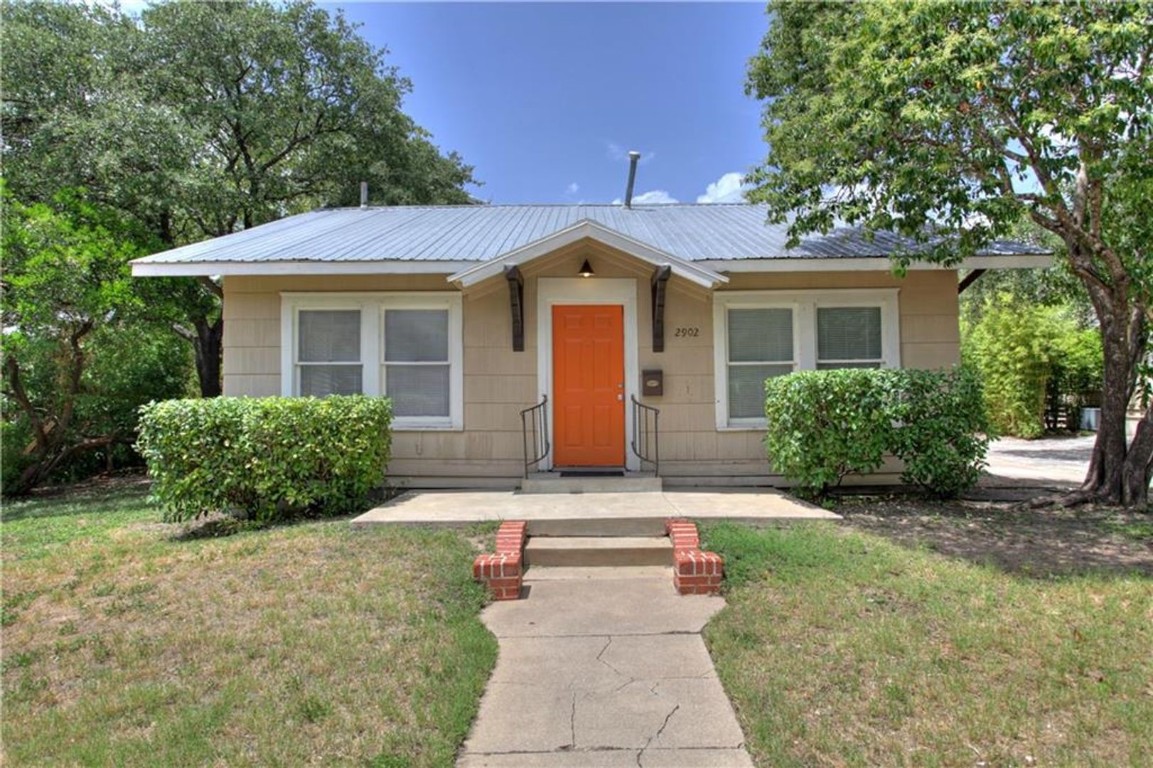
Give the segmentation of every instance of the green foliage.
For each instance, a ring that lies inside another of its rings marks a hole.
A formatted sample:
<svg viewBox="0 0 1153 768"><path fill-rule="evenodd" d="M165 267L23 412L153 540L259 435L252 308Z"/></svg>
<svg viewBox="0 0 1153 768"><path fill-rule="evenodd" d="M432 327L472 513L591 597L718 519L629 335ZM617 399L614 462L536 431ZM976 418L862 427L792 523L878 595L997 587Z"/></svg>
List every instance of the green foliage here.
<svg viewBox="0 0 1153 768"><path fill-rule="evenodd" d="M768 204L772 221L789 223L790 240L848 225L866 234L892 230L917 243L892 257L898 270L918 259L951 266L987 251L997 239L1015 235L1024 218L1061 239L1059 256L1086 292L1102 335L1105 368L1097 472L1088 492L1105 502L1144 506L1153 441L1124 442L1125 413L1134 388L1141 389L1153 304L1153 221L1147 210L1153 190L1153 97L1148 64L1153 53L1153 3L1146 1L1055 3L878 0L858 3L773 1L769 5L770 26L759 53L750 60L746 91L764 101L763 122L769 156L751 176L750 200Z"/></svg>
<svg viewBox="0 0 1153 768"><path fill-rule="evenodd" d="M35 461L35 457L25 452L25 448L33 444L32 432L26 421L18 418L9 419L6 414L5 420L0 421L0 449L3 455L0 461L0 492L7 496L7 489L18 487L21 476Z"/></svg>
<svg viewBox="0 0 1153 768"><path fill-rule="evenodd" d="M962 322L962 354L965 361L980 373L984 383L986 408L990 422L999 432L1025 438L1040 437L1045 431L1045 413L1047 400L1066 398L1075 405L1098 397L1102 383L1101 337L1096 330L1079 328L1069 306L1048 306L1034 303L1010 292L987 296L976 322Z"/></svg>
<svg viewBox="0 0 1153 768"><path fill-rule="evenodd" d="M164 507L167 521L183 521L219 511L264 522L295 511L335 516L356 510L371 489L382 484L391 446L391 405L387 399L357 396L323 398L217 398L206 400L172 400L143 406L138 449L147 462L156 497Z"/></svg>
<svg viewBox="0 0 1153 768"><path fill-rule="evenodd" d="M864 474L880 468L887 453L904 461L903 482L920 486L934 496L950 497L972 486L979 477L989 440L979 379L969 370L947 371L846 369L821 371L802 371L766 381L767 451L774 470L791 479L803 494L822 496L851 473Z"/></svg>
<svg viewBox="0 0 1153 768"><path fill-rule="evenodd" d="M1095 404L1099 399L1103 381L1103 364L1100 334L1093 328L1077 328L1066 318L1054 345L1053 368L1049 389L1050 397L1065 397L1078 404Z"/></svg>
<svg viewBox="0 0 1153 768"><path fill-rule="evenodd" d="M864 474L880 468L890 441L891 422L885 409L885 392L878 384L877 372L866 369L842 369L823 371L803 371L784 376L769 378L766 383L766 412L768 427L765 442L774 470L794 481L804 493L823 495L830 487L838 485L850 473Z"/></svg>
<svg viewBox="0 0 1153 768"><path fill-rule="evenodd" d="M68 190L48 204L23 205L4 195L7 206L1 259L3 271L5 457L2 488L5 495L19 495L45 481L81 476L132 458L128 447L134 436L137 407L150 400L184 395L191 365L186 350L167 328L142 318L144 306L128 273L127 261L146 252L152 241L146 232L106 206L92 203L81 190Z"/></svg>
<svg viewBox="0 0 1153 768"><path fill-rule="evenodd" d="M975 372L966 367L949 372L908 369L877 372L889 388L888 410L894 425L888 450L904 462L903 482L920 486L933 496L953 497L975 485L980 475L992 431L986 417L981 381Z"/></svg>
<svg viewBox="0 0 1153 768"><path fill-rule="evenodd" d="M62 189L86 186L89 197L148 230L158 240L149 252L226 234L297 212L357 202L360 181L368 181L372 202L387 204L471 203L472 169L455 153L442 153L426 131L401 110L411 84L338 11L331 13L304 0L288 2L155 3L133 17L109 5L0 0L0 50L4 50L4 84L0 114L0 135L4 136L4 176L16 198L26 203L46 202ZM219 395L222 342L219 286L185 278L149 278L147 310L155 318L167 318L195 348L202 395Z"/></svg>

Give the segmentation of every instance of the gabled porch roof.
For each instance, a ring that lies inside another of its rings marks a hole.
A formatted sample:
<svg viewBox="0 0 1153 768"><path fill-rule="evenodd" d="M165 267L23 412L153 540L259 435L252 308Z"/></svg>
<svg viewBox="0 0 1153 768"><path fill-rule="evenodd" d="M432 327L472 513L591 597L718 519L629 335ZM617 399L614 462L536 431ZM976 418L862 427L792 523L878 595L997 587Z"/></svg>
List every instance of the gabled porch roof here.
<svg viewBox="0 0 1153 768"><path fill-rule="evenodd" d="M727 277L704 266L689 262L624 235L590 219L585 219L580 222L488 261L469 267L449 276L448 280L463 288L501 274L506 267L522 265L553 252L562 247L586 239L593 240L621 251L654 266L669 266L674 274L681 276L705 288L713 289L728 282Z"/></svg>

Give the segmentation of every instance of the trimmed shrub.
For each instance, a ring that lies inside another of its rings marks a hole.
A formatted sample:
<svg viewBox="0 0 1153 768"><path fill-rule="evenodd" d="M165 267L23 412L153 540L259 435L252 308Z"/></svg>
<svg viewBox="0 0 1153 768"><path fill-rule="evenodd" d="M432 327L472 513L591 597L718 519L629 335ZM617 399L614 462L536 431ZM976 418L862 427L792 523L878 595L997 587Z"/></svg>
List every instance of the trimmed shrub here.
<svg viewBox="0 0 1153 768"><path fill-rule="evenodd" d="M821 371L803 371L768 379L765 386L768 428L765 444L774 469L794 482L801 494L822 496L850 473L868 473L880 467L890 441L891 422L885 406L885 390L878 382L877 371L866 369L838 369Z"/></svg>
<svg viewBox="0 0 1153 768"><path fill-rule="evenodd" d="M984 405L984 397L979 377L969 369L961 368L954 371L896 370L877 371L887 381L889 413L894 425L888 450L904 462L903 482L920 486L936 497L953 497L976 484L983 467L991 432Z"/></svg>
<svg viewBox="0 0 1153 768"><path fill-rule="evenodd" d="M880 468L887 453L902 459L905 465L902 481L920 486L935 496L950 497L973 485L979 477L990 437L980 381L973 372L963 369L952 371L845 369L821 371L802 371L766 381L767 452L774 469L791 480L802 495L822 496L851 473L863 474Z"/></svg>
<svg viewBox="0 0 1153 768"><path fill-rule="evenodd" d="M178 400L151 403L141 408L140 433L136 448L147 462L155 496L164 507L166 521L184 521L215 512L267 522L286 514L338 515L356 511L365 503L368 492L382 483L391 447L391 404L387 399L362 396L336 396L324 398L226 398Z"/></svg>

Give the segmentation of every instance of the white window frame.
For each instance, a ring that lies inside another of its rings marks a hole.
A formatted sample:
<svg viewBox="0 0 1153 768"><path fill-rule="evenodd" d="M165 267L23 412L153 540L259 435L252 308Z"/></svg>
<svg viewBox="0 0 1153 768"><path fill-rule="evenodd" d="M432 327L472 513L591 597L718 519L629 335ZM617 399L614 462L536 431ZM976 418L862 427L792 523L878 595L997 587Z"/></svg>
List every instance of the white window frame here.
<svg viewBox="0 0 1153 768"><path fill-rule="evenodd" d="M299 347L298 317L301 310L359 310L361 314L361 357L363 394L381 396L385 395L382 374L384 366L384 312L390 309L448 310L449 376L449 417L393 417L393 430L398 431L458 431L463 429L463 330L461 294L453 292L306 293L282 292L281 297L281 393L285 396L299 396L299 386L296 361Z"/></svg>
<svg viewBox="0 0 1153 768"><path fill-rule="evenodd" d="M817 366L817 309L829 307L877 307L881 309L883 368L900 368L899 288L881 288L877 289L846 289L775 291L722 291L713 294L714 365L716 429L721 431L760 430L767 426L764 418L729 418L728 388L728 309L792 308L793 313L794 355L794 370L815 370Z"/></svg>

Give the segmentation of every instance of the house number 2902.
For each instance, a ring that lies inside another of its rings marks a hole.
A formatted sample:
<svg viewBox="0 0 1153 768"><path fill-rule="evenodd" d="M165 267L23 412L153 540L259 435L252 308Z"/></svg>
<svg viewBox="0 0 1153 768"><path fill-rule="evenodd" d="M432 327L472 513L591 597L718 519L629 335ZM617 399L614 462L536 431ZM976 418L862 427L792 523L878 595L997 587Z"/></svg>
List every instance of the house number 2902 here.
<svg viewBox="0 0 1153 768"><path fill-rule="evenodd" d="M678 338L685 337L699 337L699 327L676 327L674 336Z"/></svg>

